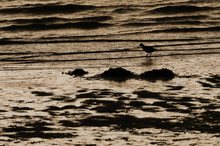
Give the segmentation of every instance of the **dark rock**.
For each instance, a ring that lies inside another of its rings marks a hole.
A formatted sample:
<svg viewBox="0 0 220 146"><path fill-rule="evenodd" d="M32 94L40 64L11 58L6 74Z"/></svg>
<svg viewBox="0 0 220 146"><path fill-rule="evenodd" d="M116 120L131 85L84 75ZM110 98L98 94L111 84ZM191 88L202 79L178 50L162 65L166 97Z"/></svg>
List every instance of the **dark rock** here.
<svg viewBox="0 0 220 146"><path fill-rule="evenodd" d="M127 70L120 67L118 68L111 68L105 71L101 74L99 75L103 78L109 80L118 81L120 82L125 81L134 77L135 76L133 72L132 74L132 72Z"/></svg>
<svg viewBox="0 0 220 146"><path fill-rule="evenodd" d="M83 75L88 74L88 72L82 69L75 69L75 70L67 72L66 74L73 76L73 75L76 76L85 76Z"/></svg>
<svg viewBox="0 0 220 146"><path fill-rule="evenodd" d="M143 79L145 79L151 81L161 80L165 81L173 79L175 76L175 75L171 70L167 69L163 69L165 68L161 69L155 69L151 71L147 71L141 74L140 73L140 78Z"/></svg>

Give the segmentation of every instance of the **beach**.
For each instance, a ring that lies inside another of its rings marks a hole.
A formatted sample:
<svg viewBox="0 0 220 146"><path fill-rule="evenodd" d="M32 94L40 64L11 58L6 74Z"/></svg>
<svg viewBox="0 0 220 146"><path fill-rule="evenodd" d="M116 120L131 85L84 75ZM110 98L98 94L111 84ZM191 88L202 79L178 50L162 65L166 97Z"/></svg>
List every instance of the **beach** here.
<svg viewBox="0 0 220 146"><path fill-rule="evenodd" d="M219 145L220 127L219 123L220 119L220 61L219 57L220 51L219 27L220 1L207 1L203 2L190 0L162 1L133 1L123 0L119 2L96 1L88 2L82 0L76 1L36 1L30 2L22 0L17 3L13 1L0 2L0 25L0 116L0 145L112 145ZM123 80L118 80L102 78L102 74L112 68L122 68L133 73L135 77L130 76ZM148 71L166 69L172 71L176 76L164 80L163 76L152 79L143 79L141 75ZM139 46L140 43L151 46L157 49L149 58ZM82 69L89 73L81 76L71 75L67 73L76 69Z"/></svg>

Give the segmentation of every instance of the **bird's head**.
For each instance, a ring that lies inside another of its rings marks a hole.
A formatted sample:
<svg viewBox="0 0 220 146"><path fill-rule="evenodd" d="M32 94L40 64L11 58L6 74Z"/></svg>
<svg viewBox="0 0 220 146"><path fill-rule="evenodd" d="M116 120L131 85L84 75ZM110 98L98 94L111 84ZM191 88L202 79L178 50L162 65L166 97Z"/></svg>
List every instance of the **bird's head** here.
<svg viewBox="0 0 220 146"><path fill-rule="evenodd" d="M145 45L142 43L140 43L139 47L143 47Z"/></svg>

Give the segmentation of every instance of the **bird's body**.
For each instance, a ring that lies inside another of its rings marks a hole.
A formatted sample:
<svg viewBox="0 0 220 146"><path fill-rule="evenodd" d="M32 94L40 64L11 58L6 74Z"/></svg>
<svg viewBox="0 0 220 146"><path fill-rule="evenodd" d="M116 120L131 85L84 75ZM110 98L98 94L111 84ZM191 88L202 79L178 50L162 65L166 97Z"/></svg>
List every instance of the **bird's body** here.
<svg viewBox="0 0 220 146"><path fill-rule="evenodd" d="M157 50L151 46L145 46L142 42L139 46L147 53L148 56L148 53L150 57L152 53L153 52Z"/></svg>

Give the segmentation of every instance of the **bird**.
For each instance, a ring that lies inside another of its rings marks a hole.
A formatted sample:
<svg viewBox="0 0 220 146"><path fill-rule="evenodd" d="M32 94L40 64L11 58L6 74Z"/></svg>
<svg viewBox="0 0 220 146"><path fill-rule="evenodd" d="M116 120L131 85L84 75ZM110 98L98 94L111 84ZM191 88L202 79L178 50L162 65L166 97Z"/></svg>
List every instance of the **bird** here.
<svg viewBox="0 0 220 146"><path fill-rule="evenodd" d="M150 46L146 46L142 43L140 43L139 47L141 47L147 54L148 57L148 53L150 57L151 55L155 50L156 52L156 50L154 47Z"/></svg>

